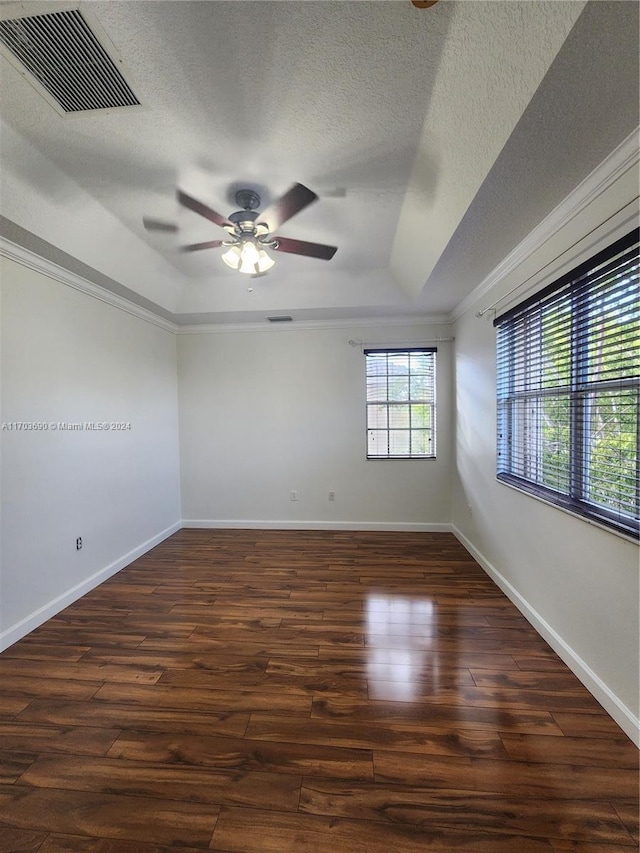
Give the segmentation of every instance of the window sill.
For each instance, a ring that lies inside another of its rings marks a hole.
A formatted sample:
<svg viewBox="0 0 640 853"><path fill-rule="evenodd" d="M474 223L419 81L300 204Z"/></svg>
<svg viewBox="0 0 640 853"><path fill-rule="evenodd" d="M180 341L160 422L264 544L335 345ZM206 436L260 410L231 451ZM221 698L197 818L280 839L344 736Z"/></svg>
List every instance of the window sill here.
<svg viewBox="0 0 640 853"><path fill-rule="evenodd" d="M366 461L436 461L437 457L435 456L365 456Z"/></svg>
<svg viewBox="0 0 640 853"><path fill-rule="evenodd" d="M526 497L532 498L541 502L553 508L600 529L632 543L638 545L639 543L637 535L613 527L599 521L597 519L588 517L567 507L548 499L541 495L520 487L496 476L495 481L500 484L509 488Z"/></svg>

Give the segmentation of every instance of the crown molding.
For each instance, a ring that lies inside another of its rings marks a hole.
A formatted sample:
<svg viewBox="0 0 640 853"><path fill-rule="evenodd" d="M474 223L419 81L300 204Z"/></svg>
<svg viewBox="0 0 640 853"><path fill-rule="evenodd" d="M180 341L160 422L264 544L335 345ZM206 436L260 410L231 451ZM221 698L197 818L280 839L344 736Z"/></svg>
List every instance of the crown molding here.
<svg viewBox="0 0 640 853"><path fill-rule="evenodd" d="M421 326L449 326L451 322L449 316L431 316L421 315L325 320L295 320L290 323L272 324L264 321L230 324L198 324L182 325L162 317L121 296L115 294L79 275L5 238L0 236L0 255L5 257L102 302L174 334L183 335L253 332L300 331L338 329Z"/></svg>
<svg viewBox="0 0 640 853"><path fill-rule="evenodd" d="M216 334L250 332L302 331L319 330L368 328L420 326L451 326L451 319L447 316L427 316L417 315L412 317L387 317L340 319L322 321L318 320L304 320L281 323L269 323L264 321L232 324L192 324L177 327L177 335Z"/></svg>
<svg viewBox="0 0 640 853"><path fill-rule="evenodd" d="M170 332L175 333L178 328L176 324L159 316L148 310L91 282L87 279L69 271L58 265L0 236L0 255L12 260L21 265L34 270L52 279L137 318Z"/></svg>
<svg viewBox="0 0 640 853"><path fill-rule="evenodd" d="M618 180L625 173L636 165L640 158L638 143L640 128L637 128L616 148L506 256L482 282L456 306L449 316L450 322L455 322L473 306L484 297L503 279L546 243L558 230L576 217Z"/></svg>

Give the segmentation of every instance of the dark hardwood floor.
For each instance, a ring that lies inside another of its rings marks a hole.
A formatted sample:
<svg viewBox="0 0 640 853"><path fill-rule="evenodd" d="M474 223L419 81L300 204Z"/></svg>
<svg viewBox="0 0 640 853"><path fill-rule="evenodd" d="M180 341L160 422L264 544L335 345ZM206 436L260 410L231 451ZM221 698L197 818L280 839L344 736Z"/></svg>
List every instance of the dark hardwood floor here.
<svg viewBox="0 0 640 853"><path fill-rule="evenodd" d="M624 853L638 849L638 752L625 735L450 534L182 530L0 655L0 852L10 853L188 853L203 849L240 853Z"/></svg>

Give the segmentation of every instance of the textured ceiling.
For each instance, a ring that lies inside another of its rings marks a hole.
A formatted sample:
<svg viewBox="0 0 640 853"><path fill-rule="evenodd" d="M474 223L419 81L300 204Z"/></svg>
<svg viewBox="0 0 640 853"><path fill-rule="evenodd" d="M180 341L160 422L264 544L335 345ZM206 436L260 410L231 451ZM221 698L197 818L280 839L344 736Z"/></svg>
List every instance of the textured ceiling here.
<svg viewBox="0 0 640 853"><path fill-rule="evenodd" d="M637 4L618 2L442 1L428 10L416 10L408 0L332 2L134 2L0 3L1 16L78 7L113 44L142 107L61 117L5 57L0 58L2 131L2 230L8 238L56 258L95 281L188 322L256 320L278 310L313 319L448 313L563 196L637 125ZM179 255L175 235L149 234L142 228L142 215L177 220L186 243L224 237L216 226L176 205L176 185L227 215L233 209L232 192L240 183L260 187L266 204L296 180L318 192L321 200L282 226L282 235L337 245L339 253L329 262L278 254L273 272L254 282L224 267L216 250Z"/></svg>

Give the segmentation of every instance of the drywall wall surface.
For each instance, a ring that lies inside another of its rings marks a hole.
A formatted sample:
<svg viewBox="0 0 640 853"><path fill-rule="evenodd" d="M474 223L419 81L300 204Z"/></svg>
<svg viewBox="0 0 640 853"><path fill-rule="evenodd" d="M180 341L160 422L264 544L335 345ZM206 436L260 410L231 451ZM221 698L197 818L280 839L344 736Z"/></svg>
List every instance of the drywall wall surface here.
<svg viewBox="0 0 640 853"><path fill-rule="evenodd" d="M1 639L12 642L38 623L38 613L46 618L70 600L87 589L132 553L180 521L175 335L12 261L2 258L2 508ZM76 538L82 537L82 550L76 550Z"/></svg>
<svg viewBox="0 0 640 853"><path fill-rule="evenodd" d="M575 215L506 275L458 320L455 326L456 440L457 453L451 514L456 532L601 702L633 738L637 737L639 616L639 563L636 543L496 481L496 340L491 311L477 318L478 309L488 308L500 296L506 297L497 306L498 312L544 285L632 229L636 220L637 169L630 168ZM507 296L521 282L527 283L522 290Z"/></svg>
<svg viewBox="0 0 640 853"><path fill-rule="evenodd" d="M451 335L449 325L424 325L312 328L292 324L286 328L178 335L178 347L183 520L190 522L342 527L364 524L428 529L434 525L447 530L450 519L451 439L451 400L450 341L437 343L437 460L366 460L365 367L361 344L408 346ZM297 501L290 500L291 490L297 492ZM335 492L335 501L329 501L329 491Z"/></svg>

